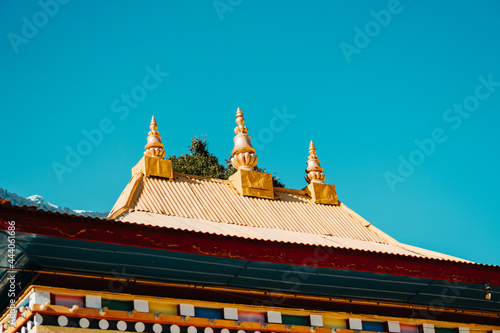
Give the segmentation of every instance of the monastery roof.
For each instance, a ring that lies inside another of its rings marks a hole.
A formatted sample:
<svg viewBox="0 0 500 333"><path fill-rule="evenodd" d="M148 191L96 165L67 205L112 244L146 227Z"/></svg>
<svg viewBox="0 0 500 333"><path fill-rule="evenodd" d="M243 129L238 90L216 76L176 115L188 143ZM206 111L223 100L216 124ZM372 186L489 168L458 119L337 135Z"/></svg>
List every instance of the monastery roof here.
<svg viewBox="0 0 500 333"><path fill-rule="evenodd" d="M173 172L165 157L154 116L153 118L145 156L132 172L133 176L115 204L109 217L120 221L174 229L250 239L360 250L373 252L466 262L462 259L400 243L374 226L350 209L343 203L337 200L334 186L324 184L325 177L316 154L316 149L311 141L306 179L310 184L302 190L297 190L267 187L262 185L270 180L270 175L245 170L246 166L251 170L256 163L255 149L251 147L241 110L238 108L235 147L233 151L233 161L243 154L255 156L233 162L240 178L224 180L186 175ZM248 174L253 177L245 187L243 178Z"/></svg>

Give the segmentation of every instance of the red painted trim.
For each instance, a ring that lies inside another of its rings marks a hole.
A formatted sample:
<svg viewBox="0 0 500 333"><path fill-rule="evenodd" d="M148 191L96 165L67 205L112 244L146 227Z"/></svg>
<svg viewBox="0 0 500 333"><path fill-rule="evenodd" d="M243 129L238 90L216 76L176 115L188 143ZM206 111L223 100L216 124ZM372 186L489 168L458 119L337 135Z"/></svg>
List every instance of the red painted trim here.
<svg viewBox="0 0 500 333"><path fill-rule="evenodd" d="M246 260L340 269L389 274L466 283L482 284L486 282L493 286L500 286L500 266L464 263L356 250L333 248L317 247L306 245L246 239L185 231L76 216L42 211L25 207L17 207L0 202L0 229L7 229L9 221L15 221L16 231L48 236L139 247Z"/></svg>

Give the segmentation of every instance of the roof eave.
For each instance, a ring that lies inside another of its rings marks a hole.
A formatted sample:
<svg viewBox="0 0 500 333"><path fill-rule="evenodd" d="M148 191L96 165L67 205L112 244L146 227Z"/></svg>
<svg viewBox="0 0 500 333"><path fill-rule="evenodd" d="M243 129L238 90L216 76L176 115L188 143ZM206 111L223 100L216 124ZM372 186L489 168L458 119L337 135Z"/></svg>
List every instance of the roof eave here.
<svg viewBox="0 0 500 333"><path fill-rule="evenodd" d="M489 265L384 253L360 250L306 245L246 239L143 225L43 211L28 207L16 207L6 203L0 203L0 229L7 230L9 221L16 221L16 232L26 233L80 240L101 242L180 252L267 262L324 267L332 269L342 269L434 279L466 283L482 284L486 281L491 285L500 286L500 266Z"/></svg>

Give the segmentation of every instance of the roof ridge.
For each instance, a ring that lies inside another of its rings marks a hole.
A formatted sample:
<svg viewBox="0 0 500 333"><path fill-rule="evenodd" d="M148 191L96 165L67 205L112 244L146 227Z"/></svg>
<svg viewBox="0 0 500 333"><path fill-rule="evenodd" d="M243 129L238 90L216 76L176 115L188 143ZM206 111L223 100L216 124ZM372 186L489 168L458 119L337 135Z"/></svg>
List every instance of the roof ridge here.
<svg viewBox="0 0 500 333"><path fill-rule="evenodd" d="M190 178L208 181L212 181L222 183L231 183L229 182L231 181L222 179L210 177L206 177L194 175L186 174L175 172L173 172L174 176L174 180L175 182L175 178L182 177L186 178Z"/></svg>
<svg viewBox="0 0 500 333"><path fill-rule="evenodd" d="M211 177L207 177L195 175L186 174L177 172L174 172L174 180L178 177L190 178L208 181L212 181L220 183L231 184L231 182L232 181L223 179ZM307 193L304 190L300 189L285 188L279 187L273 187L274 191L279 192L294 193L304 195Z"/></svg>

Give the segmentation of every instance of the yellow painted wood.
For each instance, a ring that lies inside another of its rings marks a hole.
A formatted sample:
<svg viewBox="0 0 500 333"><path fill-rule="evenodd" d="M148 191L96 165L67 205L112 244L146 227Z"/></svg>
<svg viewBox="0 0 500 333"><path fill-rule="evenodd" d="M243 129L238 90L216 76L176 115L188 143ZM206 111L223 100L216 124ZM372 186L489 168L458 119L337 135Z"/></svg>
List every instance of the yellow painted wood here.
<svg viewBox="0 0 500 333"><path fill-rule="evenodd" d="M154 313L137 313L131 318L128 311L119 311L109 310L103 315L99 314L99 309L80 308L73 312L71 312L69 307L50 305L42 311L40 305L34 305L34 313L53 315L64 315L68 316L100 319L113 320L119 320L135 322L139 321L143 322L165 324L175 324L181 326L211 327L216 328L224 328L236 330L240 329L267 332L311 333L310 327L306 326L295 326L287 331L285 324L267 324L264 328L261 323L249 322L244 322L220 319L211 323L210 319L167 315L163 315L156 318ZM330 333L330 329L326 328L318 328L315 333Z"/></svg>
<svg viewBox="0 0 500 333"><path fill-rule="evenodd" d="M188 300L147 296L140 296L128 294L119 294L107 292L40 286L32 286L23 295L18 302L22 302L33 290L49 292L53 294L64 294L78 296L92 295L110 299L126 301L139 300L145 300L149 302L150 308L150 313L136 313L134 317L129 317L127 311L108 310L104 316L99 314L99 309L81 308L72 313L66 306L49 305L46 310L41 310L40 305L35 305L33 313L27 309L26 319L20 317L15 328L10 327L6 333L12 333L21 326L36 312L72 316L121 320L167 323L174 323L180 325L185 325L181 316L176 315L177 304L192 304L199 307L210 307L214 308L235 307L241 310L256 311L264 311L263 307L258 306L242 305L214 302ZM298 315L318 314L323 316L325 329L337 328L345 329L345 320L354 317L369 321L397 321L403 324L418 325L426 323L441 327L453 328L460 327L466 327L473 331L486 331L500 329L500 326L494 326L435 321L431 320L371 315L361 315L342 312L330 312L305 309L292 309L276 307L266 307L265 310L279 311L283 314ZM192 317L189 322L192 325L204 325L214 327L231 327L235 329L239 329L235 321L231 321L219 319L216 324L210 326L209 319ZM262 328L260 323L245 322L245 329L251 329L265 331L285 330L285 325L273 324L266 328ZM309 332L310 327L296 326L291 332ZM484 316L497 317L495 313L483 313ZM155 314L161 312L165 314L160 318L156 319ZM7 313L2 316L2 322L5 320Z"/></svg>
<svg viewBox="0 0 500 333"><path fill-rule="evenodd" d="M18 328L23 326L33 315L33 313L28 309L24 312L24 316L21 316L17 318L15 327L10 326L6 331L6 333L12 333L16 331L17 329Z"/></svg>
<svg viewBox="0 0 500 333"><path fill-rule="evenodd" d="M150 301L149 304L149 311L153 313L162 313L168 315L176 315L177 313L177 305L175 304L167 304L163 302L154 301Z"/></svg>
<svg viewBox="0 0 500 333"><path fill-rule="evenodd" d="M145 296L140 296L129 294L120 293L120 294L102 291L91 291L75 289L70 289L35 285L32 288L37 290L50 292L55 294L62 293L76 295L89 295L100 296L108 299L129 301L134 300L144 300L172 305L185 304L191 304L202 307L235 307L235 305L230 303L213 302L193 300L177 299L165 297ZM203 286L203 289L226 292L232 292L250 295L264 295L277 298L288 297L292 297L296 299L317 300L327 300L332 302L341 303L349 302L349 304L368 305L376 305L380 307L395 308L409 308L410 305L393 302L385 302L354 299L332 298L303 295L292 295L284 293L274 292L267 292L256 290L227 287L223 287ZM415 305L411 305L411 308L418 310L436 310L444 312L460 312L464 314L476 315L480 315L494 318L498 318L498 313L494 312L478 311L462 309L460 310L454 309L432 308ZM266 310L277 311L292 315L315 314L326 316L333 314L331 312L321 311L310 309L291 309L275 306L277 307L266 307ZM156 286L182 287L199 288L194 285L135 280L135 283L143 283ZM237 305L240 310L261 311L262 307L258 306L244 305ZM389 317L367 316L356 316L361 318L381 320L385 318L402 322L401 318ZM334 316L341 314L344 318L349 318L353 314L338 312ZM67 274L71 276L91 277L90 275L76 274ZM420 320L424 323L432 323L432 321ZM408 319L408 323L414 323L412 319ZM92 277L102 279L104 277L96 276ZM25 295L29 294L29 289Z"/></svg>
<svg viewBox="0 0 500 333"><path fill-rule="evenodd" d="M330 328L337 328L346 329L346 319L332 318L334 317L328 316L324 316L323 319L323 323L325 327Z"/></svg>
<svg viewBox="0 0 500 333"><path fill-rule="evenodd" d="M36 326L28 333L103 333L103 330L98 329L94 329L70 327L50 326L46 326L42 325L40 326ZM104 332L117 333L123 333L122 331L114 330L107 330Z"/></svg>
<svg viewBox="0 0 500 333"><path fill-rule="evenodd" d="M324 184L320 183L311 183L303 189L311 198L313 202L318 203L332 205L339 205L336 192L335 185Z"/></svg>
<svg viewBox="0 0 500 333"><path fill-rule="evenodd" d="M229 177L229 180L234 187L238 192L241 195L254 197L268 199L274 199L274 195L272 178L271 174L253 171L242 170L238 170L236 173Z"/></svg>

